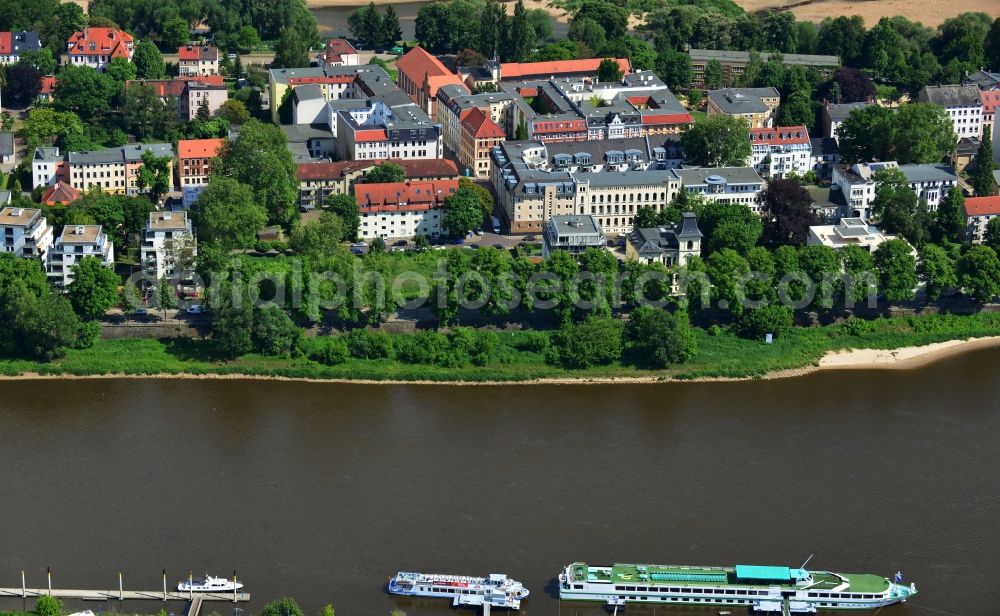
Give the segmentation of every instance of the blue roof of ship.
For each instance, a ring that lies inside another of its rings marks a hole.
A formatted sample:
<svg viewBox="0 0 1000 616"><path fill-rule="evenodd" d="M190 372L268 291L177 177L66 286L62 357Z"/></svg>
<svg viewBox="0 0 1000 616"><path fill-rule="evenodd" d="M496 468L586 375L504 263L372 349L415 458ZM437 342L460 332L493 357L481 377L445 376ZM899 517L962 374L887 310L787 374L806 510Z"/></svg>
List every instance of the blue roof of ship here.
<svg viewBox="0 0 1000 616"><path fill-rule="evenodd" d="M737 565L735 566L737 578L745 579L764 580L769 580L787 582L792 579L792 572L788 567L772 566Z"/></svg>

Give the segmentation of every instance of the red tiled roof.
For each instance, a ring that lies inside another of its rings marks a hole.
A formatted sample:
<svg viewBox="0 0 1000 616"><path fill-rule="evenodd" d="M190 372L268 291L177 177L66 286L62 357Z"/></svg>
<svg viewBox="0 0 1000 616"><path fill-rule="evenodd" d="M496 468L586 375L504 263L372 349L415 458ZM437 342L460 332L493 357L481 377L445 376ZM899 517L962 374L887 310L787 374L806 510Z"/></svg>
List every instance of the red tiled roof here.
<svg viewBox="0 0 1000 616"><path fill-rule="evenodd" d="M211 158L216 157L226 140L218 137L213 139L178 140L178 159L201 158Z"/></svg>
<svg viewBox="0 0 1000 616"><path fill-rule="evenodd" d="M0 54L4 55L8 55L12 53L13 46L12 42L13 38L12 32L7 31L5 32L0 32Z"/></svg>
<svg viewBox="0 0 1000 616"><path fill-rule="evenodd" d="M506 80L536 76L550 76L585 73L596 73L603 58L593 58L589 59L565 60L542 62L520 63L501 63L500 68L500 78ZM630 61L625 58L615 59L624 74L632 72Z"/></svg>
<svg viewBox="0 0 1000 616"><path fill-rule="evenodd" d="M218 49L212 46L198 46L186 45L178 48L178 59L182 61L197 61L201 60L210 61L217 61L219 58L218 53Z"/></svg>
<svg viewBox="0 0 1000 616"><path fill-rule="evenodd" d="M349 83L353 82L356 78L354 74L335 74L335 75L312 77L293 77L288 79L287 82L290 85L319 84L336 84Z"/></svg>
<svg viewBox="0 0 1000 616"><path fill-rule="evenodd" d="M41 202L47 205L66 205L75 201L82 196L81 191L60 180L44 192L41 198Z"/></svg>
<svg viewBox="0 0 1000 616"><path fill-rule="evenodd" d="M389 160L348 161L313 163L304 163L297 165L297 176L299 180L315 180L334 179L343 177L350 173L369 169L384 161L400 165L403 169L406 178L423 178L456 177L460 174L455 162L445 159L387 159Z"/></svg>
<svg viewBox="0 0 1000 616"><path fill-rule="evenodd" d="M803 125L795 126L767 128L754 128L749 130L749 134L751 143L758 143L772 145L805 144L811 143L808 133L808 129Z"/></svg>
<svg viewBox="0 0 1000 616"><path fill-rule="evenodd" d="M984 91L980 92L981 99L983 104L983 109L984 113L994 113L998 105L1000 105L1000 90L992 90L990 91Z"/></svg>
<svg viewBox="0 0 1000 616"><path fill-rule="evenodd" d="M158 97L163 98L170 96L179 97L183 95L184 91L189 85L196 88L201 87L209 87L216 88L225 86L221 75L197 76L193 75L160 80L130 80L126 82L126 87L145 86L153 88L156 92Z"/></svg>
<svg viewBox="0 0 1000 616"><path fill-rule="evenodd" d="M40 94L52 95L54 91L57 84L57 79L53 76L43 76L41 82L41 87Z"/></svg>
<svg viewBox="0 0 1000 616"><path fill-rule="evenodd" d="M1000 196L988 196L986 197L970 197L965 199L965 208L967 216L1000 215Z"/></svg>
<svg viewBox="0 0 1000 616"><path fill-rule="evenodd" d="M68 39L67 46L69 56L99 56L106 55L112 57L130 57L131 53L130 46L133 41L132 35L118 29L105 27L89 27L81 31L77 31ZM91 50L91 43L95 45Z"/></svg>
<svg viewBox="0 0 1000 616"><path fill-rule="evenodd" d="M475 139L500 138L506 137L504 131L484 112L478 108L472 108L462 122L463 131L470 133Z"/></svg>
<svg viewBox="0 0 1000 616"><path fill-rule="evenodd" d="M462 85L463 81L456 75L450 71L435 57L419 46L416 46L396 61L396 65L398 72L405 75L413 83L423 88L426 83L431 97L436 96L437 89L442 86L451 84Z"/></svg>
<svg viewBox="0 0 1000 616"><path fill-rule="evenodd" d="M459 183L457 179L422 181L409 181L402 183L357 184L354 188L355 196L360 208L365 211L399 211L429 209L443 205L444 199L457 191Z"/></svg>
<svg viewBox="0 0 1000 616"><path fill-rule="evenodd" d="M347 55L354 55L358 53L353 46L345 39L327 39L325 56L327 62L335 62L343 60L342 56Z"/></svg>
<svg viewBox="0 0 1000 616"><path fill-rule="evenodd" d="M641 116L643 125L660 124L688 124L693 123L693 117L688 113L670 113L666 114L650 114Z"/></svg>
<svg viewBox="0 0 1000 616"><path fill-rule="evenodd" d="M368 142L385 141L388 139L386 131L383 129L362 129L355 131L355 142Z"/></svg>

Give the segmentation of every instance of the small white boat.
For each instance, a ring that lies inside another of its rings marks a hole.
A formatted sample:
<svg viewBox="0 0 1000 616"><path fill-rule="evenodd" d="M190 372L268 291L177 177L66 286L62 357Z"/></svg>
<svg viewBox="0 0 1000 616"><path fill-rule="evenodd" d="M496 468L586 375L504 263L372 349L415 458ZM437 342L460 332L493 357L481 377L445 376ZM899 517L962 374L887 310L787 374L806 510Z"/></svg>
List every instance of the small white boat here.
<svg viewBox="0 0 1000 616"><path fill-rule="evenodd" d="M71 616L94 616L94 612L91 610L86 610L84 611L78 612L68 615Z"/></svg>
<svg viewBox="0 0 1000 616"><path fill-rule="evenodd" d="M243 584L224 578L214 577L207 575L203 578L190 578L179 583L177 589L182 592L197 592L201 593L224 592L232 592L242 588Z"/></svg>

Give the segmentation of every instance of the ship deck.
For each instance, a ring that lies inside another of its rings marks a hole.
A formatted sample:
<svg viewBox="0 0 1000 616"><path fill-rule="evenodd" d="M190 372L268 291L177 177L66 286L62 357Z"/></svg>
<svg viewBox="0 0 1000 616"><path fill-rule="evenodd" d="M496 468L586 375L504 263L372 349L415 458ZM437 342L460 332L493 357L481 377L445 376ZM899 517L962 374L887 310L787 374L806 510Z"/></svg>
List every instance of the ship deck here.
<svg viewBox="0 0 1000 616"><path fill-rule="evenodd" d="M572 567L573 579L591 582L601 582L622 585L684 586L693 585L770 587L777 586L789 589L797 588L793 583L771 581L766 583L741 580L736 577L735 567L697 567L662 565L616 564L609 567L588 566L582 563L575 563ZM849 586L844 592L879 593L886 591L889 587L889 583L885 578L871 574L850 574L839 574L849 581ZM819 572L811 572L814 582L808 590L830 590L841 585L843 581L834 574Z"/></svg>

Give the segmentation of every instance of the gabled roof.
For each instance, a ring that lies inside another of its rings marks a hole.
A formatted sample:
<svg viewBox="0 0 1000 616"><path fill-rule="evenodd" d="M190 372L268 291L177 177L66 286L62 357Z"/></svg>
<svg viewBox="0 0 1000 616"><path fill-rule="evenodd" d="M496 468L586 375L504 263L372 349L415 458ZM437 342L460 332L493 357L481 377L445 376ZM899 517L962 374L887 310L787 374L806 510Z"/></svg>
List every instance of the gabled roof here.
<svg viewBox="0 0 1000 616"><path fill-rule="evenodd" d="M918 98L920 102L928 102L946 107L954 107L977 106L981 104L979 88L974 85L961 86L957 85L944 85L942 86L925 86L919 93Z"/></svg>
<svg viewBox="0 0 1000 616"><path fill-rule="evenodd" d="M420 46L416 46L397 60L396 65L399 74L404 74L413 83L422 88L426 82L430 96L436 96L437 89L445 85L462 83L461 78L448 70L441 61Z"/></svg>
<svg viewBox="0 0 1000 616"><path fill-rule="evenodd" d="M15 154L14 134L11 132L0 132L0 155L9 156Z"/></svg>
<svg viewBox="0 0 1000 616"><path fill-rule="evenodd" d="M219 57L218 48L211 46L198 46L186 45L178 48L178 59L182 61L218 61Z"/></svg>
<svg viewBox="0 0 1000 616"><path fill-rule="evenodd" d="M299 180L321 180L342 178L352 173L370 169L383 162L393 163L402 166L406 178L423 178L456 177L460 174L456 162L445 159L389 159L384 161L380 160L361 160L330 162L306 163L297 165L297 176Z"/></svg>
<svg viewBox="0 0 1000 616"><path fill-rule="evenodd" d="M70 56L104 56L129 58L131 54L131 46L133 42L133 37L124 31L113 28L103 27L88 27L82 31L78 31L69 37L67 44L67 51Z"/></svg>
<svg viewBox="0 0 1000 616"><path fill-rule="evenodd" d="M753 128L749 130L750 140L752 144L757 143L761 144L774 145L809 144L810 141L807 128L803 125L795 126L768 128Z"/></svg>
<svg viewBox="0 0 1000 616"><path fill-rule="evenodd" d="M41 198L41 202L47 205L66 205L75 201L82 196L81 191L60 180L54 185L48 188L43 194Z"/></svg>
<svg viewBox="0 0 1000 616"><path fill-rule="evenodd" d="M216 157L225 143L225 139L219 138L213 139L178 140L178 159L199 158L211 158Z"/></svg>
<svg viewBox="0 0 1000 616"><path fill-rule="evenodd" d="M37 32L30 31L8 32L0 32L0 55L9 55L20 56L22 53L30 51L38 51L41 47L39 36Z"/></svg>
<svg viewBox="0 0 1000 616"><path fill-rule="evenodd" d="M40 94L47 95L51 95L53 94L58 81L56 77L52 76L43 76L41 82L41 87Z"/></svg>
<svg viewBox="0 0 1000 616"><path fill-rule="evenodd" d="M988 196L986 197L970 197L965 199L965 210L967 216L1000 215L1000 196Z"/></svg>
<svg viewBox="0 0 1000 616"><path fill-rule="evenodd" d="M500 80L511 80L535 77L545 77L574 74L595 74L604 58L589 58L591 59L562 60L542 62L510 63L500 63ZM630 61L626 58L615 59L624 74L631 73L632 69Z"/></svg>
<svg viewBox="0 0 1000 616"><path fill-rule="evenodd" d="M419 181L409 181L401 183L386 183L358 184L354 186L355 197L360 207L370 211L389 210L401 211L427 209L443 205L444 199L458 191L458 179Z"/></svg>
<svg viewBox="0 0 1000 616"><path fill-rule="evenodd" d="M475 108L468 111L462 123L463 131L471 134L476 139L504 138L505 134L501 127L494 122L488 115L478 108Z"/></svg>
<svg viewBox="0 0 1000 616"><path fill-rule="evenodd" d="M328 39L326 44L325 59L327 63L343 61L343 56L348 55L356 55L357 51L347 40L334 38L335 39Z"/></svg>
<svg viewBox="0 0 1000 616"><path fill-rule="evenodd" d="M1000 90L991 90L987 91L981 91L980 94L983 105L983 113L995 113L996 109L1000 103Z"/></svg>
<svg viewBox="0 0 1000 616"><path fill-rule="evenodd" d="M172 79L152 80L130 80L126 81L126 87L143 86L150 87L154 89L158 97L165 98L169 96L180 97L184 95L185 90L189 88L204 89L210 88L214 89L224 87L223 77L219 75L193 75L177 77Z"/></svg>

